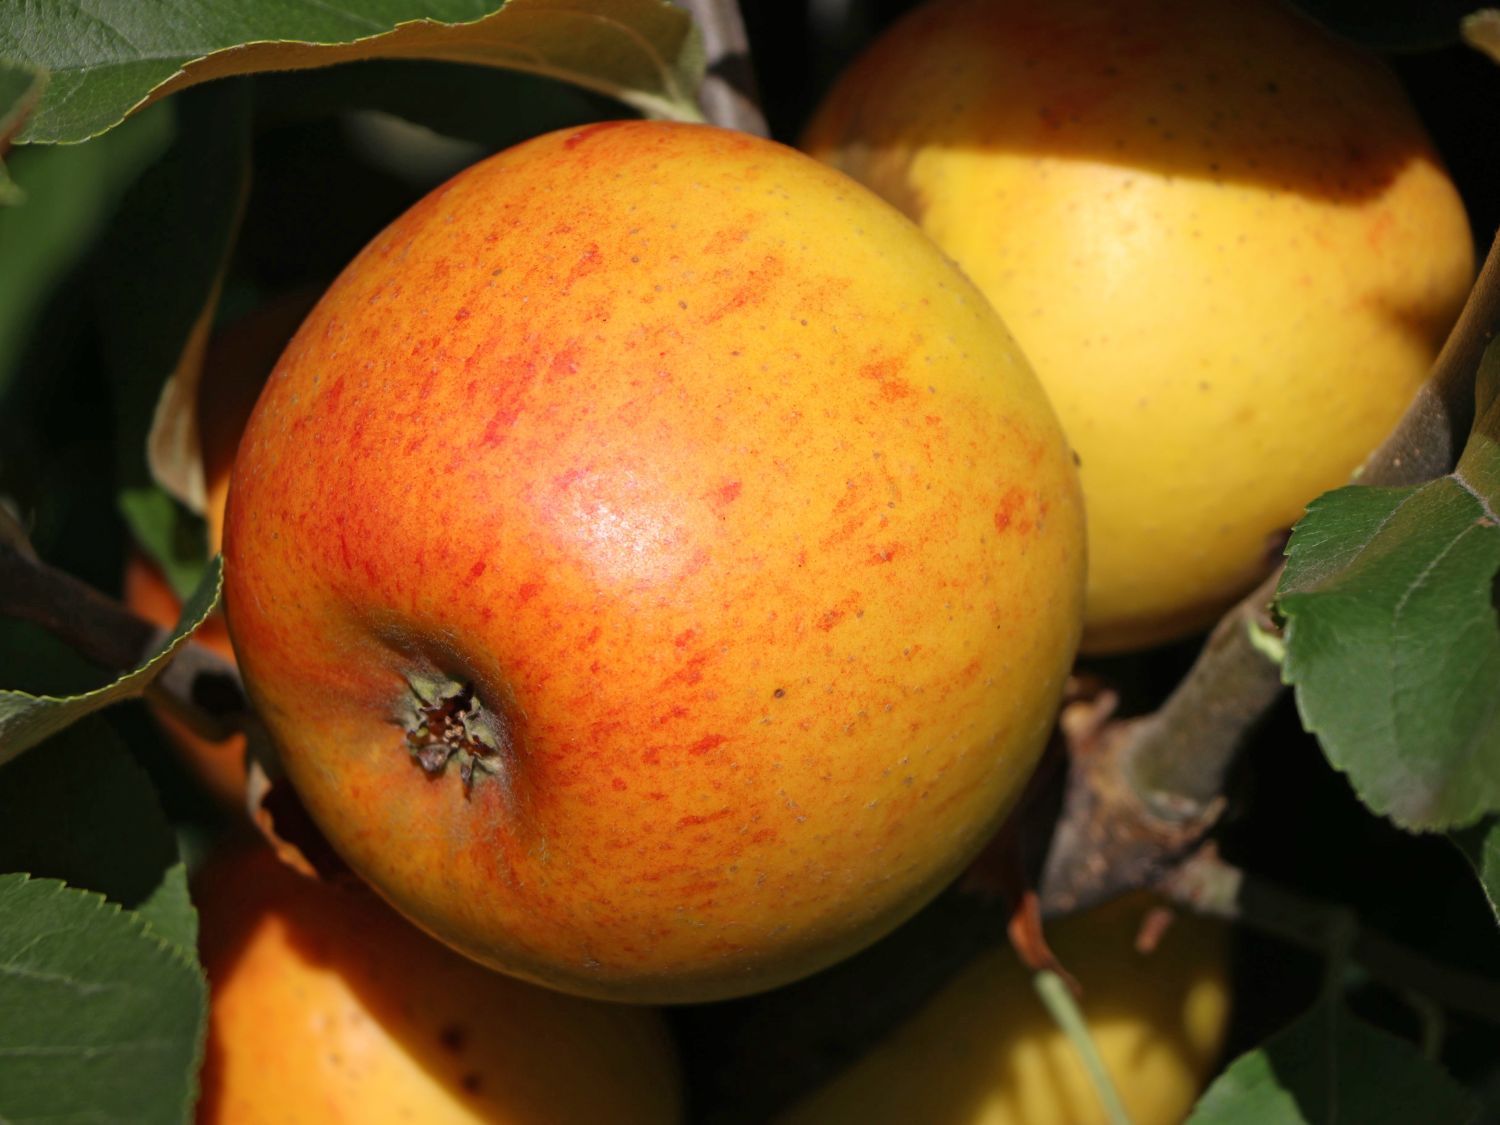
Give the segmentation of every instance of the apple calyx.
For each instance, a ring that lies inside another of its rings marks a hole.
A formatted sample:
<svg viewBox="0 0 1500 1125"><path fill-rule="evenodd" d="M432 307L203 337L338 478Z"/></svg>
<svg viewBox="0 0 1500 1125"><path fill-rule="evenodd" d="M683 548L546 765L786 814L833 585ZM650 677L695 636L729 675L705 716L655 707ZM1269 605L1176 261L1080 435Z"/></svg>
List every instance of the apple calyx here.
<svg viewBox="0 0 1500 1125"><path fill-rule="evenodd" d="M457 761L460 778L466 791L471 789L476 776L497 775L504 770L504 756L512 749L505 719L485 707L476 694L473 683L444 678L415 676L407 679L410 695L405 704L401 721L405 734L406 747L413 760L429 775L441 774L452 759Z"/></svg>

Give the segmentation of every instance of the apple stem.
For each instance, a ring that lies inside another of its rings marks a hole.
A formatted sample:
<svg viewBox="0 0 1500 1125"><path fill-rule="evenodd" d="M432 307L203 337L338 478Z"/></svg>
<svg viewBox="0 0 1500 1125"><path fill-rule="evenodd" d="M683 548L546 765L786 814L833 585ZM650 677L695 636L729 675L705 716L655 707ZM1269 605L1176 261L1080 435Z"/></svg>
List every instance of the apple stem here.
<svg viewBox="0 0 1500 1125"><path fill-rule="evenodd" d="M1342 968L1351 961L1419 1010L1429 1039L1433 1006L1500 1024L1500 982L1488 976L1468 973L1441 964L1365 926L1357 914L1347 907L1308 896L1225 862L1210 843L1180 866L1160 889L1179 904L1197 912L1244 923L1278 939L1322 955L1329 967L1324 979L1341 990L1346 978Z"/></svg>
<svg viewBox="0 0 1500 1125"><path fill-rule="evenodd" d="M1069 1039L1085 1069L1111 1125L1131 1125L1130 1118L1118 1091L1089 1032L1080 1007L1066 981L1057 973L1044 969L1033 974L1034 987L1053 1020Z"/></svg>
<svg viewBox="0 0 1500 1125"><path fill-rule="evenodd" d="M404 707L401 721L408 753L427 774L441 774L451 760L457 760L460 778L466 793L471 790L476 776L497 775L503 773L503 758L511 746L507 725L480 701L472 683L417 674L407 678L410 696Z"/></svg>

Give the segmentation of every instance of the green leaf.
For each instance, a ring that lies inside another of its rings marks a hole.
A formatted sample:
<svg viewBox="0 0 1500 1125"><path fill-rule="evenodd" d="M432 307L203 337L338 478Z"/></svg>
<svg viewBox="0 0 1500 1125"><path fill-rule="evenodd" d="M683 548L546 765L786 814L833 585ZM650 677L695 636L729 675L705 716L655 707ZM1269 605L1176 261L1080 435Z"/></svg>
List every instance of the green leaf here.
<svg viewBox="0 0 1500 1125"><path fill-rule="evenodd" d="M196 946L196 915L188 901L186 871L178 859L175 838L148 779L110 727L99 718L89 718L54 737L0 771L0 872L58 879L75 888L94 891L141 915L157 933L190 955Z"/></svg>
<svg viewBox="0 0 1500 1125"><path fill-rule="evenodd" d="M165 667L177 650L217 605L221 587L222 571L221 561L216 557L196 592L187 600L179 623L160 649L137 668L108 685L80 695L65 697L37 696L15 691L0 691L0 765L4 765L25 751L107 705L141 695L147 686Z"/></svg>
<svg viewBox="0 0 1500 1125"><path fill-rule="evenodd" d="M160 938L181 950L187 956L195 959L197 955L198 915L191 898L188 875L189 867L185 860L179 859L161 873L161 879L150 895L135 908L135 915Z"/></svg>
<svg viewBox="0 0 1500 1125"><path fill-rule="evenodd" d="M1494 600L1500 557L1500 418L1500 348L1492 344L1480 366L1475 427L1454 474L1411 488L1344 488L1318 498L1293 532L1277 604L1286 620L1284 678L1293 685L1304 726L1317 735L1330 763L1345 773L1364 804L1409 829L1430 830L1465 826L1500 806L1500 633Z"/></svg>
<svg viewBox="0 0 1500 1125"><path fill-rule="evenodd" d="M39 624L0 616L0 684L33 694L61 695L82 694L99 685L100 669L60 639L49 633Z"/></svg>
<svg viewBox="0 0 1500 1125"><path fill-rule="evenodd" d="M1324 1001L1261 1046L1235 1060L1201 1098L1187 1125L1400 1125L1462 1125L1475 1119L1478 1109L1466 1091L1412 1045L1352 1017L1339 1001Z"/></svg>
<svg viewBox="0 0 1500 1125"><path fill-rule="evenodd" d="M172 114L164 110L143 113L106 137L80 145L55 148L23 148L11 153L7 168L25 199L16 206L0 208L0 395L4 395L15 377L21 353L45 300L95 241L126 188L164 151L172 135Z"/></svg>
<svg viewBox="0 0 1500 1125"><path fill-rule="evenodd" d="M185 0L172 4L86 4L79 0L61 0L47 5L0 5L0 55L48 69L51 82L19 139L30 142L76 142L108 129L149 101L195 83L238 74L306 68L378 57L423 58L505 67L563 79L616 98L653 116L684 120L702 119L694 99L703 68L703 50L687 14L663 0L336 0L319 3L234 5L208 0Z"/></svg>
<svg viewBox="0 0 1500 1125"><path fill-rule="evenodd" d="M196 1091L195 1073L202 1056L207 996L205 981L194 960L156 935L141 919L93 893L71 889L59 881L0 875L0 1075L0 1120L11 1122L171 1122L188 1120Z"/></svg>
<svg viewBox="0 0 1500 1125"><path fill-rule="evenodd" d="M1450 838L1470 862L1479 878L1484 894L1500 923L1500 817L1490 817L1471 828L1450 834Z"/></svg>

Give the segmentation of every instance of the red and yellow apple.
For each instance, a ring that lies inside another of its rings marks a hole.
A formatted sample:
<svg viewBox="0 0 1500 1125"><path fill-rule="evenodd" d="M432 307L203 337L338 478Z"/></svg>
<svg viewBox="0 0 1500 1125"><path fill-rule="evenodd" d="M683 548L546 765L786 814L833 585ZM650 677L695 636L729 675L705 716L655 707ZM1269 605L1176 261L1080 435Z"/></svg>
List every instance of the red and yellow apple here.
<svg viewBox="0 0 1500 1125"><path fill-rule="evenodd" d="M408 1121L431 1125L597 1125L671 1125L682 1117L682 1091L674 1051L657 1012L564 996L485 970L416 930L363 888L317 883L289 871L264 847L217 857L195 879L194 898L201 916L200 946L211 989L210 1023L197 1120L203 1125L317 1125Z"/></svg>
<svg viewBox="0 0 1500 1125"><path fill-rule="evenodd" d="M220 552L224 511L232 464L240 436L265 379L313 300L302 290L274 298L216 332L206 352L197 405L197 412L206 494L205 515L210 555ZM161 706L151 705L152 714L185 764L209 791L229 807L244 808L246 772L244 735L236 733L218 741L204 737ZM124 601L135 613L161 627L171 630L179 619L183 603L159 567L138 548L128 552L123 583ZM213 614L194 635L194 639L232 662L234 657L227 628L221 614Z"/></svg>
<svg viewBox="0 0 1500 1125"><path fill-rule="evenodd" d="M550 986L608 998L681 1002L748 993L815 971L877 938L933 896L983 844L1021 791L1048 733L1079 631L1084 561L1080 498L1071 455L1040 387L989 304L903 216L842 175L784 146L712 127L624 121L546 135L478 164L428 196L372 241L327 292L279 361L252 416L233 472L225 534L227 616L248 690L307 809L346 861L412 920L475 959Z"/></svg>
<svg viewBox="0 0 1500 1125"><path fill-rule="evenodd" d="M1026 970L1007 947L979 956L911 1019L880 1041L866 1056L778 1119L778 1125L907 1125L1106 1125L1110 1120L1073 1046L1042 1005ZM1178 915L1150 954L1137 951L1136 939L1152 899L1137 894L1048 928L1055 952L1081 983L1084 1021L1134 1125L1179 1125L1205 1084L1222 1048L1230 1012L1228 925L1194 915Z"/></svg>
<svg viewBox="0 0 1500 1125"><path fill-rule="evenodd" d="M1278 538L1314 496L1345 481L1400 417L1461 306L1473 274L1473 246L1462 203L1400 87L1381 64L1290 11L1264 0L1059 0L933 0L899 22L841 78L807 129L804 147L894 201L949 253L995 305L1035 367L1079 456L1088 517L1089 571L1084 650L1121 652L1174 638L1206 625L1275 563Z"/></svg>

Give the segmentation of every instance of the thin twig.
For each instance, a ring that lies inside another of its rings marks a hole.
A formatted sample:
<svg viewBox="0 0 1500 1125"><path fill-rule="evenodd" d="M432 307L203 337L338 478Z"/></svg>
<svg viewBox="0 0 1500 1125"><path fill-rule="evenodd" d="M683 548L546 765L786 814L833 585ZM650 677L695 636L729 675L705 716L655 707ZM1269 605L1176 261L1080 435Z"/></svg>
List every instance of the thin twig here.
<svg viewBox="0 0 1500 1125"><path fill-rule="evenodd" d="M80 580L33 557L13 541L0 536L0 616L35 623L113 676L135 669L162 647L170 631L151 623ZM183 646L148 691L197 732L218 739L239 726L247 708L235 665L210 649L192 642Z"/></svg>
<svg viewBox="0 0 1500 1125"><path fill-rule="evenodd" d="M1364 926L1353 909L1310 897L1249 873L1222 860L1210 846L1180 865L1160 887L1169 897L1197 911L1246 923L1291 944L1318 952L1337 962L1343 955L1363 967L1373 979L1403 995L1416 994L1447 1009L1500 1024L1500 980L1456 970Z"/></svg>
<svg viewBox="0 0 1500 1125"><path fill-rule="evenodd" d="M1045 969L1034 973L1033 980L1036 991L1055 1022L1068 1038L1083 1065L1111 1125L1131 1125L1130 1117L1086 1024L1073 992L1066 981L1056 973Z"/></svg>
<svg viewBox="0 0 1500 1125"><path fill-rule="evenodd" d="M148 656L161 631L87 584L28 555L9 541L0 542L0 615L35 623L92 662L110 670L129 670Z"/></svg>

